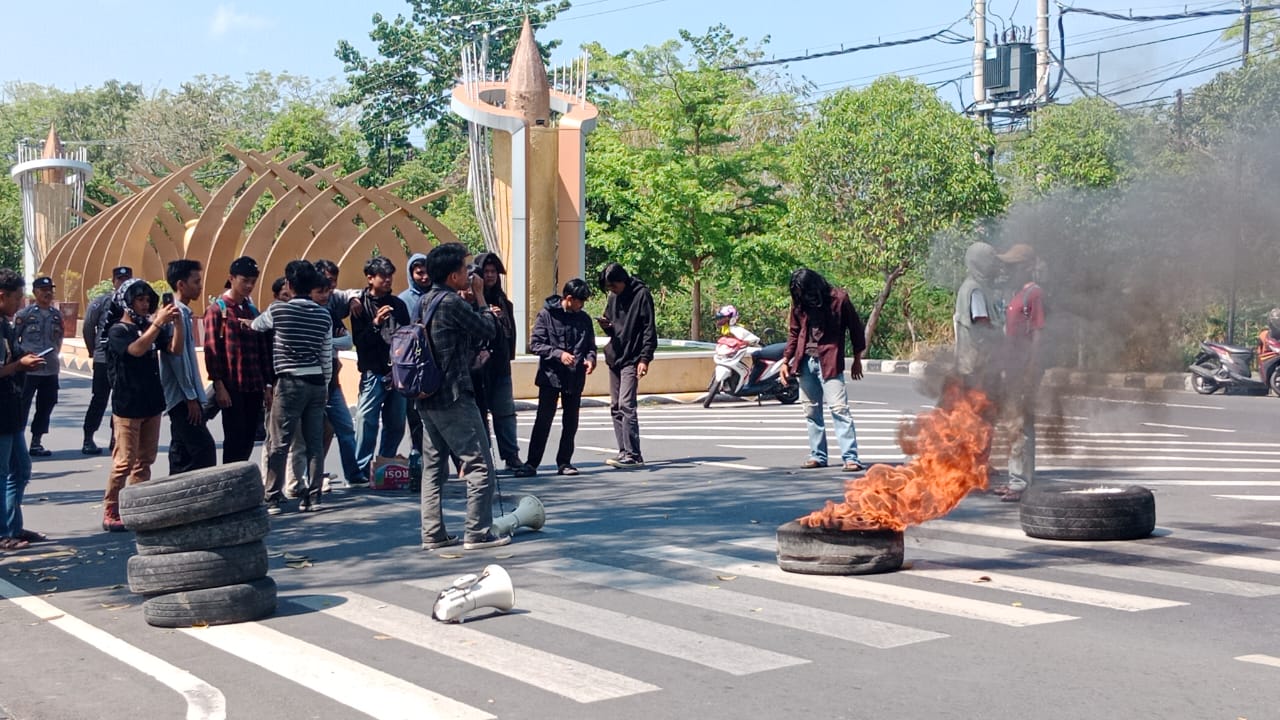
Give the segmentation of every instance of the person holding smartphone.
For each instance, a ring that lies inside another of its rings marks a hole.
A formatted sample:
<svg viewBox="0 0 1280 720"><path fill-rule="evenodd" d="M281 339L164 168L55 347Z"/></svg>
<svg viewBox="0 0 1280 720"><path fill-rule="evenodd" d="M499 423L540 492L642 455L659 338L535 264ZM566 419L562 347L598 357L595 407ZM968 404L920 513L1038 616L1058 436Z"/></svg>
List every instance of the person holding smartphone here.
<svg viewBox="0 0 1280 720"><path fill-rule="evenodd" d="M164 394L166 413L170 418L169 473L175 474L213 466L216 462L216 444L207 426L204 410L207 401L195 351L193 314L188 305L203 295L203 268L199 261L184 259L168 263L166 278L175 293L163 293L161 307L176 307L175 332L180 334L172 349L164 348L160 356L160 378Z"/></svg>
<svg viewBox="0 0 1280 720"><path fill-rule="evenodd" d="M61 312L53 306L55 285L49 276L35 278L32 285L35 302L18 311L14 319L14 327L20 352L37 355L45 359L44 366L25 373L22 406L24 421L31 416L31 408L34 400L35 414L31 421L31 442L28 453L33 457L47 457L53 453L42 445L42 437L48 433L52 411L58 400L60 363L55 353L60 352L63 340L63 325Z"/></svg>
<svg viewBox="0 0 1280 720"><path fill-rule="evenodd" d="M25 488L31 477L31 463L23 435L24 418L21 413L22 406L23 376L27 373L41 368L45 363L44 357L21 353L17 347L17 337L8 318L17 312L23 301L25 281L19 273L7 268L0 268L0 550L25 549L31 542L46 539L42 534L25 529L21 509Z"/></svg>

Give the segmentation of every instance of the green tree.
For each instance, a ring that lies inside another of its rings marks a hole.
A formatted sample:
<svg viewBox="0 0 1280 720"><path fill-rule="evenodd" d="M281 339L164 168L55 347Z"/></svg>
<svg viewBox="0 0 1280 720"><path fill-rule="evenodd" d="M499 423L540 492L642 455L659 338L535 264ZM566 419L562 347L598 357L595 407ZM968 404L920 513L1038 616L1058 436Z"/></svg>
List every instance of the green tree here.
<svg viewBox="0 0 1280 720"><path fill-rule="evenodd" d="M786 210L780 199L783 137L760 132L764 125L775 127L795 118L793 95L761 82L761 75L719 69L735 60L753 57L757 54L721 25L698 37L681 30L680 39L693 50L686 60L677 40L611 56L598 46L591 47L596 75L607 87L599 99L608 117L590 140L587 175L592 217L591 242L659 288L687 287L690 294L690 337L699 338L702 332L703 284L711 277L723 284L732 278L735 269L769 267L775 245L765 241Z"/></svg>
<svg viewBox="0 0 1280 720"><path fill-rule="evenodd" d="M1144 131L1149 124L1143 116L1123 111L1101 98L1081 98L1064 105L1052 105L1042 109L1033 117L1031 130L1015 145L1012 164L1023 183L1035 193L1043 193L1055 187L1096 188L1111 187L1131 178L1139 171L1139 159L1142 155Z"/></svg>
<svg viewBox="0 0 1280 720"><path fill-rule="evenodd" d="M570 8L570 0L561 0L534 7L524 0L406 0L411 10L408 17L399 14L391 21L379 13L372 15L373 29L368 33L376 48L376 56L366 56L347 40L340 40L335 55L343 63L349 87L336 98L340 107L360 107L359 127L367 142L371 167L383 169L388 148L402 160L409 147L408 130L443 123L451 134L459 135L463 126L449 115L449 94L461 73L461 50L466 46L486 40L488 48L488 69L498 74L506 70L518 39L522 19L527 16L536 31L545 27L558 13ZM538 43L545 58L559 42L552 41ZM394 174L394 165L386 174Z"/></svg>
<svg viewBox="0 0 1280 720"><path fill-rule="evenodd" d="M874 337L882 313L899 279L925 259L934 234L1000 212L1005 200L993 172L983 160L993 140L986 129L959 115L930 88L914 80L887 76L860 90L842 90L824 99L789 151L795 188L791 208L794 220L810 239L832 244L853 277L871 271L880 277L880 286L865 325L868 344Z"/></svg>
<svg viewBox="0 0 1280 720"><path fill-rule="evenodd" d="M296 101L278 115L267 129L260 145L265 149L282 147L287 155L300 151L308 154L301 162L315 164L322 167L334 164L340 165L339 173L352 172L360 167L361 161L358 145L359 137L352 128L338 127L329 118L323 108Z"/></svg>
<svg viewBox="0 0 1280 720"><path fill-rule="evenodd" d="M1250 35L1250 52L1255 53L1273 51L1280 47L1280 13L1275 10L1261 10L1252 12ZM1244 18L1240 17L1220 35L1220 40L1225 43L1239 44L1244 36Z"/></svg>

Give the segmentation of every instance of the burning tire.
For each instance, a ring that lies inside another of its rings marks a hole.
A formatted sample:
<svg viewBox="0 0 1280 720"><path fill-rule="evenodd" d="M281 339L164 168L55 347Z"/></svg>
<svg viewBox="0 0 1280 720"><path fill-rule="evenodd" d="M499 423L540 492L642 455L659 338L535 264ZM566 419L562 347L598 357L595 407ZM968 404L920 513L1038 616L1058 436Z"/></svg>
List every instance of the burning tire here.
<svg viewBox="0 0 1280 720"><path fill-rule="evenodd" d="M1155 528L1155 500L1150 490L1136 486L1123 487L1050 483L1038 483L1023 492L1020 507L1020 520L1022 528L1029 537L1053 540L1129 540L1148 537Z"/></svg>
<svg viewBox="0 0 1280 720"><path fill-rule="evenodd" d="M901 568L904 556L903 532L893 530L849 531L807 527L794 520L777 528L777 561L782 571L818 575L851 575L890 572Z"/></svg>

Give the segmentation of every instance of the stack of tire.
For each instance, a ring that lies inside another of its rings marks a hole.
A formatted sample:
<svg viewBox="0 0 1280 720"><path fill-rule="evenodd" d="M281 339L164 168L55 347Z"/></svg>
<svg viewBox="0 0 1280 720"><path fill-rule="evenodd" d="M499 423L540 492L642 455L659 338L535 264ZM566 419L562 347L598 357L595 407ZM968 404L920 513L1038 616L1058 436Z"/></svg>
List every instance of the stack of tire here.
<svg viewBox="0 0 1280 720"><path fill-rule="evenodd" d="M150 625L169 628L223 624L255 620L275 612L277 586L267 574L267 552L263 540L270 529L260 472L256 464L241 462L159 478L122 489L119 508L122 521L135 535L137 553L128 560L128 580L131 591L148 597L143 606L144 618Z"/></svg>

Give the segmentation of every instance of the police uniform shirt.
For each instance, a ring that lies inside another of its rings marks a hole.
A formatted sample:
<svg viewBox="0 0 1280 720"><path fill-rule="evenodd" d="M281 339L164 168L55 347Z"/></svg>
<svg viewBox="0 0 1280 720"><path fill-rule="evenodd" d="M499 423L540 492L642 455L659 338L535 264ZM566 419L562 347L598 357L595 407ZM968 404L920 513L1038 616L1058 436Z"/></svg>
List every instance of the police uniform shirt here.
<svg viewBox="0 0 1280 720"><path fill-rule="evenodd" d="M63 325L60 311L52 307L45 309L36 304L31 304L19 310L15 317L14 328L19 353L38 354L52 347L52 352L44 356L46 362L43 368L30 371L31 375L42 376L57 375L60 367L59 354L63 340Z"/></svg>

